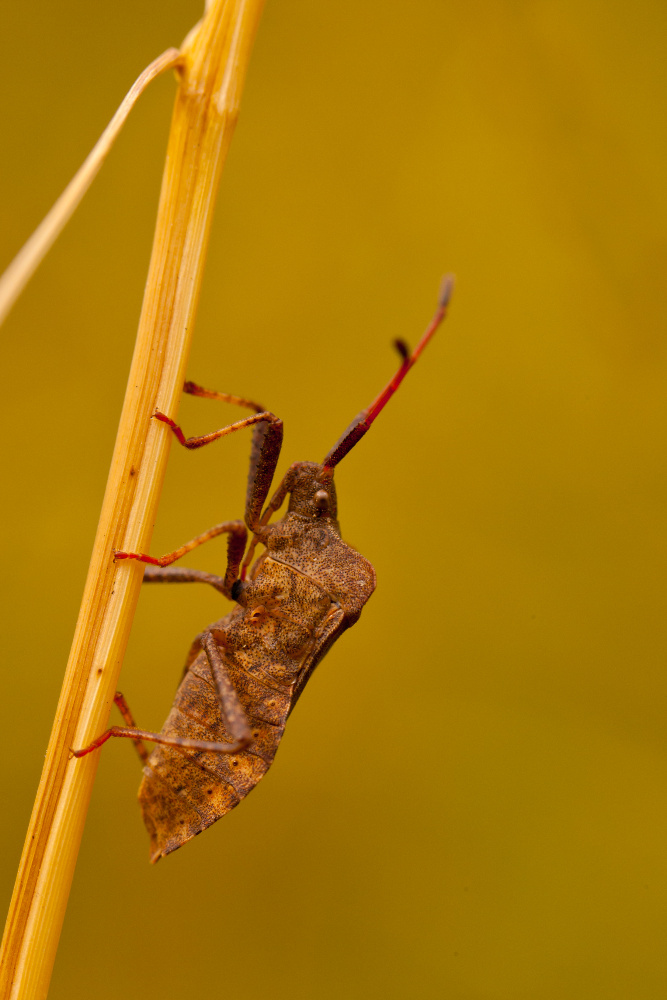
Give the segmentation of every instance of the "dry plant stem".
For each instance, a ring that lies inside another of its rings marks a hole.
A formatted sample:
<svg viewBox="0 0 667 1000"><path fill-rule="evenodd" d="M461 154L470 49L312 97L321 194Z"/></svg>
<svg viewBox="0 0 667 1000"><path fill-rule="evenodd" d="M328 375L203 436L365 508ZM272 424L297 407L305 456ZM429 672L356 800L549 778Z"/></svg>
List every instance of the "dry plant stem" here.
<svg viewBox="0 0 667 1000"><path fill-rule="evenodd" d="M76 174L42 221L0 277L0 321L1 325L37 268L78 206L104 162L136 101L152 80L166 70L176 65L181 56L177 49L169 49L150 64L140 75L131 88L98 141Z"/></svg>
<svg viewBox="0 0 667 1000"><path fill-rule="evenodd" d="M70 758L70 748L84 746L106 728L128 635L141 584L143 565L113 561L113 549L148 551L171 437L170 430L150 417L156 407L175 416L182 385L218 180L236 120L242 86L263 0L212 0L201 23L190 33L181 51L181 78L172 121L153 249L134 356L100 520L71 653L10 908L3 944L0 999L25 1000L46 996L97 763L97 753L80 760Z"/></svg>

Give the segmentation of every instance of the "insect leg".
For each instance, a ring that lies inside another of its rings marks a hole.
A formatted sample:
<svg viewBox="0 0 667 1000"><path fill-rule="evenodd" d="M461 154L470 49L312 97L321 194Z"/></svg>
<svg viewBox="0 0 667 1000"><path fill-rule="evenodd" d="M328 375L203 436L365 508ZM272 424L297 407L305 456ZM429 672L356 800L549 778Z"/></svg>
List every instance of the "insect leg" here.
<svg viewBox="0 0 667 1000"><path fill-rule="evenodd" d="M148 753L142 742L144 740L176 748L223 753L236 753L247 746L251 738L251 733L242 707L227 675L224 665L218 671L218 664L214 667L209 653L209 659L219 695L222 687L226 701L221 700L224 715L234 738L232 743L220 743L174 736L168 737L162 734L137 728L124 697L120 692L116 693L114 700L127 724L126 728L113 725L84 748L70 751L78 759L99 748L112 737L128 738L134 740L139 756L144 764L148 759ZM185 667L186 672L209 634L206 633L193 642ZM215 646L218 657L222 659Z"/></svg>
<svg viewBox="0 0 667 1000"><path fill-rule="evenodd" d="M191 750L221 753L235 753L245 748L248 744L250 738L236 741L231 743L221 743L198 740L182 737L167 737L160 733L133 728L129 728L114 726L107 730L86 747L80 750L71 750L72 756L79 758L84 756L100 747L112 737L128 738L137 741L143 740L173 747L180 750Z"/></svg>
<svg viewBox="0 0 667 1000"><path fill-rule="evenodd" d="M249 408L255 411L255 415L245 421L240 421L210 435L199 438L184 439L181 431L175 424L163 415L155 413L155 416L169 424L181 443L190 448L199 447L218 437L254 423L255 427L253 434L246 501L246 522L251 529L258 523L262 508L269 491L281 448L283 434L282 421L257 403L238 396L206 389L192 382L187 381L184 386L184 392L200 397L218 400Z"/></svg>
<svg viewBox="0 0 667 1000"><path fill-rule="evenodd" d="M125 698L121 692L117 691L114 697L114 701L120 712L127 726L136 730L136 724ZM137 739L134 744L141 761L145 764L149 755L142 741Z"/></svg>
<svg viewBox="0 0 667 1000"><path fill-rule="evenodd" d="M258 424L279 425L282 433L282 421L269 411L265 411L257 413L207 434L186 438L180 426L168 416L157 409L153 417L169 426L181 445L191 450L200 448L222 437L247 427Z"/></svg>
<svg viewBox="0 0 667 1000"><path fill-rule="evenodd" d="M78 759L99 748L112 737L133 739L142 763L147 763L149 754L142 741L144 740L180 749L224 753L235 753L245 748L251 740L251 732L245 713L231 682L222 658L211 632L207 631L197 636L192 644L185 663L184 674L188 671L203 646L206 652L216 686L223 716L234 739L232 743L220 743L175 736L167 737L162 734L137 728L124 696L119 692L113 697L126 723L126 727L112 726L83 749L70 751Z"/></svg>
<svg viewBox="0 0 667 1000"><path fill-rule="evenodd" d="M251 741L252 735L245 712L230 678L222 655L213 634L213 630L206 630L201 637L201 644L206 653L214 680L223 717L231 734L235 741L235 750L245 748ZM215 630L219 639L223 638L224 633Z"/></svg>
<svg viewBox="0 0 667 1000"><path fill-rule="evenodd" d="M221 400L254 409L255 413L251 416L205 435L187 438L178 424L161 411L156 411L153 416L169 426L181 445L189 449L199 448L221 437L249 426L254 426L246 499L245 521L253 532L260 523L260 516L269 491L280 453L283 435L283 425L281 420L269 411L262 410L260 406L252 401L228 394L205 389L191 382L185 382L184 391L197 396Z"/></svg>
<svg viewBox="0 0 667 1000"><path fill-rule="evenodd" d="M255 411L256 413L265 412L265 407L255 402L239 396L227 393L207 389L191 381L186 381L182 390L188 394L199 397L212 399L248 408Z"/></svg>
<svg viewBox="0 0 667 1000"><path fill-rule="evenodd" d="M270 411L256 412L251 416L205 435L186 439L179 425L161 411L157 411L152 415L169 426L180 443L188 449L196 449L214 441L221 437L249 426L254 426L252 441L246 500L245 522L252 531L259 524L261 512L269 491L280 453L283 435L283 422ZM194 394L240 402L242 405L255 406L249 401L202 389L192 383L186 383L186 391L190 391Z"/></svg>
<svg viewBox="0 0 667 1000"><path fill-rule="evenodd" d="M252 540L247 552L241 568L241 579L245 579L247 569L252 561L257 543L262 540L261 535L261 529L267 525L273 513L281 507L287 495L293 488L299 469L304 463L298 462L292 464L273 495L269 503L261 516L258 520L251 520L250 503L251 479L249 475L248 492L248 497L246 509L246 522L255 535Z"/></svg>
<svg viewBox="0 0 667 1000"><path fill-rule="evenodd" d="M145 554L121 551L115 551L114 559L133 559L158 567L164 568L202 544L224 533L229 533L226 573L221 588L214 580L219 581L219 577L203 579L201 575L194 575L197 571L183 569L179 575L176 570L169 574L162 574L156 571L143 578L147 582L191 582L198 581L211 583L231 600L231 587L237 578L247 539L247 531L242 521L230 521L216 525L179 548L161 557L154 557ZM209 577L208 573L202 576Z"/></svg>
<svg viewBox="0 0 667 1000"><path fill-rule="evenodd" d="M221 593L226 594L225 578L202 571L178 567L170 567L164 568L148 565L144 572L143 583L168 583L202 582L212 586Z"/></svg>

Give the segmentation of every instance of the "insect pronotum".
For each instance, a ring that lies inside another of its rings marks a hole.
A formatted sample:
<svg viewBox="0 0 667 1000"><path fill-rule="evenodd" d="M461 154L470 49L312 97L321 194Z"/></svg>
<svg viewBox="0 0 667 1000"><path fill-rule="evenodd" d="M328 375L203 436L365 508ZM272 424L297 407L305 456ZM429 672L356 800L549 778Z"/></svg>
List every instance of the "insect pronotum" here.
<svg viewBox="0 0 667 1000"><path fill-rule="evenodd" d="M144 583L206 582L235 603L233 609L198 635L192 644L171 712L160 733L137 729L122 694L114 697L127 725L111 727L88 746L72 753L78 758L98 748L112 736L133 739L145 767L139 797L151 844L151 862L172 852L232 809L262 778L274 759L287 719L315 667L340 635L356 622L376 583L373 565L342 540L338 523L334 468L366 432L415 363L445 316L453 284L450 275L443 282L436 312L412 354L402 340L394 343L402 358L397 372L369 407L360 413L321 463L294 462L265 508L280 451L283 431L280 418L251 401L186 382L184 391L254 409L253 415L201 437L185 438L179 426L159 410L153 416L168 425L181 444L192 450L248 426L254 426L244 521L221 522L175 551L161 557L117 550L115 558L147 562ZM171 565L184 554L222 533L229 534L225 577ZM288 512L278 521L269 521L289 494ZM253 563L257 542L266 549ZM150 756L142 741L158 744Z"/></svg>

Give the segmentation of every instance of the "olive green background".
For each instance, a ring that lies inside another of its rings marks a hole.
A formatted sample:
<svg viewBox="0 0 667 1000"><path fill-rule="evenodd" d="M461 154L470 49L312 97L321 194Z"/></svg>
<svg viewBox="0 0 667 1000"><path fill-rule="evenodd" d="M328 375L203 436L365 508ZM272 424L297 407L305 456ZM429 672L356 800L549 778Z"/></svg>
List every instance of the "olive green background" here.
<svg viewBox="0 0 667 1000"><path fill-rule="evenodd" d="M452 269L459 280L449 320L375 427L337 471L342 533L376 565L379 586L357 626L329 653L297 707L272 772L238 810L154 868L135 798L140 770L131 746L117 740L103 751L50 993L52 1000L131 997L337 998L449 998L453 1000L653 1000L667 993L667 769L665 641L665 269L667 249L665 4L648 0L487 0L339 1L269 0L254 53L237 133L223 178L188 376L208 386L255 397L286 420L282 471L294 459L320 459L396 366L389 342L399 335L414 343L432 313L441 273ZM169 74L145 94L90 194L3 329L3 608L1 888L8 901L72 635L122 401L146 272L174 85ZM4 1L0 264L8 262L85 156L135 76L158 52L182 39L201 12L199 3ZM192 637L225 609L219 594L185 587L143 593L120 684L141 726L162 726ZM249 439L239 435L194 455L173 448L151 551L164 552L216 522L242 514ZM232 407L186 398L179 413L187 433L202 433L236 417ZM186 564L221 571L223 541L207 546Z"/></svg>

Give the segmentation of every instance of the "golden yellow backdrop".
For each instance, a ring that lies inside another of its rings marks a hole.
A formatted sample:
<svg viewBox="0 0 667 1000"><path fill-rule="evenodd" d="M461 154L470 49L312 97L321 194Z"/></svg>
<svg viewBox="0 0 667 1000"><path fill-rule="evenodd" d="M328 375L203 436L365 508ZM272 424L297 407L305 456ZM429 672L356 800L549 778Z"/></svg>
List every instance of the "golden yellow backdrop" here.
<svg viewBox="0 0 667 1000"><path fill-rule="evenodd" d="M135 796L140 774L132 748L120 741L104 749L50 995L54 1000L128 997L441 998L452 1000L652 1000L665 994L667 766L665 640L665 266L667 259L665 6L655 1L417 0L409 4L268 0L223 184L189 371L202 384L258 398L286 420L283 470L293 459L320 459L393 370L392 338L416 340L431 313L442 271L454 270L459 280L450 319L373 430L337 471L343 535L375 563L380 584L362 618L320 666L290 723L274 768L252 797L203 836L152 869ZM165 77L143 98L95 186L3 329L3 813L0 874L3 901L8 901L65 664L106 477L143 290L174 86ZM161 50L180 41L200 13L199 3L120 2L109 6L5 0L0 267L9 260L84 158L135 75ZM188 587L146 589L120 683L141 726L161 727L193 635L222 612L219 596ZM240 435L193 455L174 448L152 551L165 552L213 523L242 513L249 442ZM204 432L231 418L233 410L187 398L179 411L187 433ZM205 548L187 564L220 571L223 542Z"/></svg>

